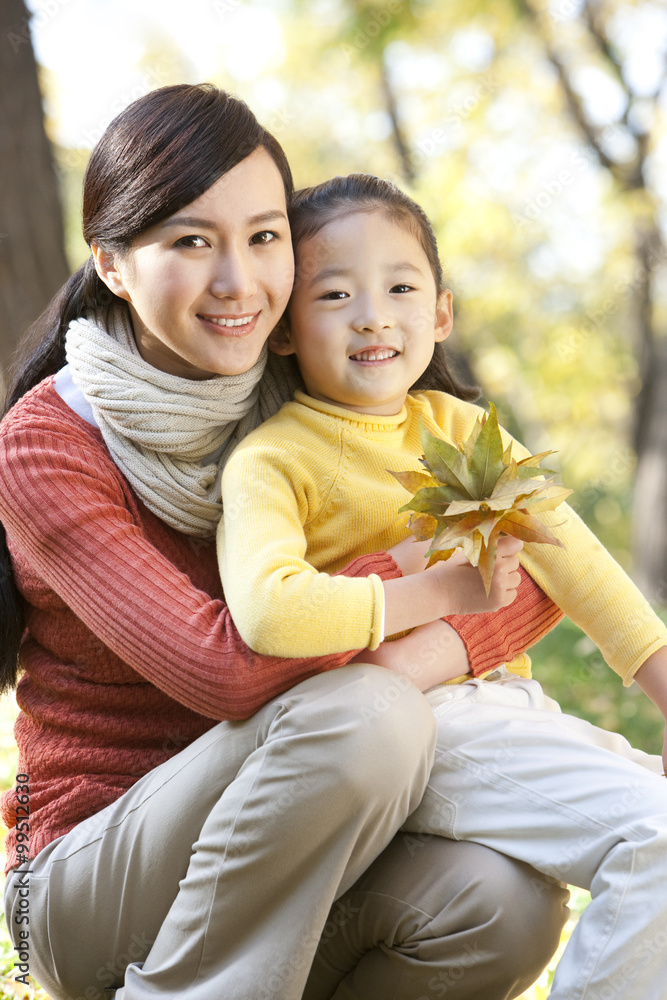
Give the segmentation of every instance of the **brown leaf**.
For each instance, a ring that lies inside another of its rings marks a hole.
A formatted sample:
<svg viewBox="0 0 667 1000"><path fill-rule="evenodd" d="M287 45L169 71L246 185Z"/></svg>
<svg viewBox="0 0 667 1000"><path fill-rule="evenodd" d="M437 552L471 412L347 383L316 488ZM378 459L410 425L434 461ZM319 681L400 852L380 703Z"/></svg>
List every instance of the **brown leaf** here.
<svg viewBox="0 0 667 1000"><path fill-rule="evenodd" d="M426 487L438 487L438 482L429 475L415 471L398 472L391 470L387 470L409 493L414 494L419 490Z"/></svg>
<svg viewBox="0 0 667 1000"><path fill-rule="evenodd" d="M426 540L432 538L438 529L438 520L430 515L421 513L413 513L408 520L408 527L411 532L418 541Z"/></svg>
<svg viewBox="0 0 667 1000"><path fill-rule="evenodd" d="M521 539L526 542L546 543L564 547L563 543L540 521L527 513L519 510L513 510L507 512L499 524L500 530Z"/></svg>

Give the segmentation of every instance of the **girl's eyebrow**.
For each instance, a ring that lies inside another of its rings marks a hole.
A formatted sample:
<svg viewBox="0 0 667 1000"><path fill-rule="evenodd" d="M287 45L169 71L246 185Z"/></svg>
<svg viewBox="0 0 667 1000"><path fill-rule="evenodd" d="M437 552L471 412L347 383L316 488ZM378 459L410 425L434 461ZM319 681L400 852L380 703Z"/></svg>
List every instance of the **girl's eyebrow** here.
<svg viewBox="0 0 667 1000"><path fill-rule="evenodd" d="M352 268L331 267L318 272L311 280L308 287L311 287L320 281L327 280L334 277L350 277L353 273Z"/></svg>
<svg viewBox="0 0 667 1000"><path fill-rule="evenodd" d="M161 224L162 227L181 226L212 229L213 230L217 228L216 223L210 220L199 217L178 215L165 220ZM284 211L278 210L272 210L252 216L245 221L248 225L252 226L279 220L287 221L287 217Z"/></svg>
<svg viewBox="0 0 667 1000"><path fill-rule="evenodd" d="M324 269L313 277L310 282L308 287L312 287L317 283L321 281L336 277L350 277L353 273L353 268L344 268L336 266ZM420 268L408 261L394 262L385 269L389 273L393 273L408 270L419 275L424 273Z"/></svg>

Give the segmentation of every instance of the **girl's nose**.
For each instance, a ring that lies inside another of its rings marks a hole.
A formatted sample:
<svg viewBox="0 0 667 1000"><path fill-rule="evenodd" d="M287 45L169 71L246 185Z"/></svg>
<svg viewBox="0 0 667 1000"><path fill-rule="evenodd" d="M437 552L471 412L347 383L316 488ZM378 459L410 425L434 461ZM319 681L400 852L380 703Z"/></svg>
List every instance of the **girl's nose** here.
<svg viewBox="0 0 667 1000"><path fill-rule="evenodd" d="M389 310L373 296L367 295L360 299L357 316L352 325L356 332L376 333L383 329L387 329L393 327L393 321Z"/></svg>
<svg viewBox="0 0 667 1000"><path fill-rule="evenodd" d="M238 300L249 298L256 292L257 284L254 269L251 262L241 253L231 251L226 253L218 263L215 274L211 283L211 293L218 298L231 298Z"/></svg>

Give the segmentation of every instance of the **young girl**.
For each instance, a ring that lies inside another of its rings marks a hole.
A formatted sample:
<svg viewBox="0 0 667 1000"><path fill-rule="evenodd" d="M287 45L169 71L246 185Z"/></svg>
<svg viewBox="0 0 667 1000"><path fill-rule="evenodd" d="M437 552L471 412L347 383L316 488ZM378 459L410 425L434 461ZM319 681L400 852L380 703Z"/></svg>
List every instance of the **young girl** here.
<svg viewBox="0 0 667 1000"><path fill-rule="evenodd" d="M223 475L224 522L218 530L218 551L226 598L241 636L258 651L297 655L378 645L383 637L449 611L485 611L479 573L453 560L399 581L349 580L328 576L349 558L393 543L406 535L405 518L396 514L407 495L386 470L420 469L419 423L458 446L468 437L480 410L463 399L434 350L452 329L451 294L443 286L435 239L423 211L393 186L372 177L353 175L299 193L291 213L298 276L288 310L289 326L271 336L274 352L297 355L306 390L240 444ZM501 670L494 680L436 687L429 697L440 723L436 761L424 800L404 829L478 841L532 864L547 874L590 889L593 897L560 963L551 997L597 999L613 983L626 999L657 1000L663 995L663 949L667 902L651 888L665 876L667 867L667 791L659 758L633 750L624 740L561 713L536 682ZM625 574L572 511L563 505L547 519L566 547L526 546L520 560L551 598L596 641L612 668L629 684L634 677L667 713L667 631ZM507 538L494 577L492 599L504 604L513 597L517 544ZM420 588L420 578L438 572L443 587L440 608ZM514 441L512 454L519 459L528 453ZM449 391L427 391L435 384Z"/></svg>

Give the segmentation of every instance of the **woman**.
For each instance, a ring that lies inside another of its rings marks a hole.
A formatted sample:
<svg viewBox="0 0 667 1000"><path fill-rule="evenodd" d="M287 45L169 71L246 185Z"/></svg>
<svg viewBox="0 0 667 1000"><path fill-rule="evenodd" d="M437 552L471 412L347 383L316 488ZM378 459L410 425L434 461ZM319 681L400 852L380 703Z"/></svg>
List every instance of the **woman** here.
<svg viewBox="0 0 667 1000"><path fill-rule="evenodd" d="M54 997L118 997L241 998L477 996L514 997L536 976L556 944L564 913L562 890L492 852L435 838L394 835L424 793L432 759L435 722L418 688L399 675L399 662L437 644L451 655L496 664L548 626L558 612L527 579L510 611L488 620L444 622L395 642L396 670L347 662L349 655L295 661L255 655L241 642L222 600L212 539L220 513L219 476L225 457L240 438L292 394L295 371L268 357L265 344L289 297L294 269L285 206L293 187L284 153L242 103L208 86L176 86L156 91L134 103L113 122L91 156L84 191L84 233L93 253L36 324L37 347L16 381L0 431L1 511L15 586L5 579L5 667L11 681L21 640L18 792L4 797L9 871L5 899L9 929L31 972ZM355 560L344 573L395 577L416 558L413 545Z"/></svg>

